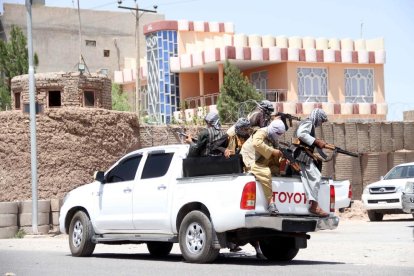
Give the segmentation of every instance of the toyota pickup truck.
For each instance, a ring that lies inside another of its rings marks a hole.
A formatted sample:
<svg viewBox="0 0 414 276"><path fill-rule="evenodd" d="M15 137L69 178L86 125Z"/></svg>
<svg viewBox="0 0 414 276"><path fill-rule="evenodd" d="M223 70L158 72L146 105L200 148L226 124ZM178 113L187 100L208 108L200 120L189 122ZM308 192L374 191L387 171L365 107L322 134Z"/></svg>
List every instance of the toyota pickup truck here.
<svg viewBox="0 0 414 276"><path fill-rule="evenodd" d="M242 173L237 155L229 159L218 157L209 163L199 163L209 158L187 158L188 145L170 145L140 149L124 156L105 172L97 172L92 183L81 186L71 191L66 195L60 211L59 223L61 232L69 234L69 247L73 256L91 256L97 244L146 243L149 253L156 257L164 257L169 254L174 243L179 243L181 253L186 261L196 263L213 262L218 256L220 249L229 248L230 243L241 245L258 240L263 253L268 260L291 261L297 254L300 248L307 248L307 241L310 237L309 232L327 229L336 229L340 220L335 214L335 208L344 208L350 205L351 195L349 181L333 181L325 178L320 185L318 204L331 215L325 218L316 217L308 212L309 205L300 177L274 177L272 186L275 201L280 212L279 216L271 216L267 211L267 203L260 183L256 182L253 175Z"/></svg>

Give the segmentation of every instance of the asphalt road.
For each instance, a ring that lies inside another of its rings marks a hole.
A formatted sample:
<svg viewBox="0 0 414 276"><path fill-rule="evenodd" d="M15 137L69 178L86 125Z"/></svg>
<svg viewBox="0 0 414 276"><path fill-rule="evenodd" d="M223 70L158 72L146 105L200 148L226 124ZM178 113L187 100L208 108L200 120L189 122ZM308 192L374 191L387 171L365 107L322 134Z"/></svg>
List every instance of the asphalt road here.
<svg viewBox="0 0 414 276"><path fill-rule="evenodd" d="M0 240L0 275L56 275L214 275L348 275L414 275L414 222L410 215L387 216L383 222L369 222L365 220L342 220L337 230L329 231L327 230L311 234L307 249L302 249L292 262L270 262L256 259L254 249L250 246L244 246L241 252L231 253L226 250L222 250L219 258L212 264L192 264L184 262L176 244L169 257L164 259L154 259L149 255L145 245L97 245L93 256L88 258L75 258L70 255L67 235L61 235L53 237L33 236L17 239Z"/></svg>

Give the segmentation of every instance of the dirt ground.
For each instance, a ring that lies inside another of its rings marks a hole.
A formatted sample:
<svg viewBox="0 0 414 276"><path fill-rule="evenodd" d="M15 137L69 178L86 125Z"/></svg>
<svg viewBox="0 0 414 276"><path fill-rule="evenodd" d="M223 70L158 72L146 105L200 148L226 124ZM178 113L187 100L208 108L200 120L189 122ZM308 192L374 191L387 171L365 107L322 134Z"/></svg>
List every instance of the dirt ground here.
<svg viewBox="0 0 414 276"><path fill-rule="evenodd" d="M367 213L368 212L364 209L363 204L361 200L354 200L352 205L351 208L346 208L344 212L342 213L336 210L336 215L341 218L339 219L346 220L369 220ZM412 216L411 214L393 214L391 215L386 215L385 214L384 219L397 219L401 218L401 219L413 217Z"/></svg>

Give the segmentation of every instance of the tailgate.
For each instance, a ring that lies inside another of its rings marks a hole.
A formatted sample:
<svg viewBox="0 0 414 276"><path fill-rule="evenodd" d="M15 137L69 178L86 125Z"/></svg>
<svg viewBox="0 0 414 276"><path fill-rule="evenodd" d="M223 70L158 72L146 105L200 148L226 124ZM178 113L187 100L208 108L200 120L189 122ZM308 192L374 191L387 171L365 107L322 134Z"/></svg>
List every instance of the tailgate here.
<svg viewBox="0 0 414 276"><path fill-rule="evenodd" d="M281 214L306 215L310 215L309 210L309 202L306 196L303 184L302 183L300 177L273 177L272 180L272 187L274 199L278 209ZM318 199L319 206L326 212L329 213L330 196L330 181L321 181Z"/></svg>

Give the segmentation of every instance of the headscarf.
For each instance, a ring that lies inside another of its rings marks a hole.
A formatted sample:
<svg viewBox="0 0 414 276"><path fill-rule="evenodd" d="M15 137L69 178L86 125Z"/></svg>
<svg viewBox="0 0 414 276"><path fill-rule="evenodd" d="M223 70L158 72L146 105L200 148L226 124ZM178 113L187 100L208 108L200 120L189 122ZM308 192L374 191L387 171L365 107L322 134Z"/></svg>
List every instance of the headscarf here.
<svg viewBox="0 0 414 276"><path fill-rule="evenodd" d="M235 125L235 131L237 135L243 138L248 138L250 134L249 129L250 131L250 122L248 119L244 118L239 118Z"/></svg>
<svg viewBox="0 0 414 276"><path fill-rule="evenodd" d="M284 123L280 119L276 119L272 121L267 128L267 133L269 138L274 144L278 141L279 137L285 133L286 131Z"/></svg>
<svg viewBox="0 0 414 276"><path fill-rule="evenodd" d="M265 112L265 113L270 114L273 112L274 112L274 108L272 103L268 100L262 100L259 104L259 108Z"/></svg>
<svg viewBox="0 0 414 276"><path fill-rule="evenodd" d="M219 120L219 116L217 112L212 111L207 114L204 119L206 122L207 123L212 125L216 130L220 130L221 125L220 124Z"/></svg>
<svg viewBox="0 0 414 276"><path fill-rule="evenodd" d="M323 110L319 108L314 108L316 109L313 109L309 117L309 118L312 122L312 124L316 127L318 127L322 125L322 123L327 122L328 120L326 113Z"/></svg>

